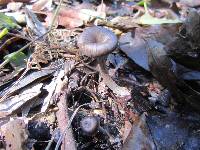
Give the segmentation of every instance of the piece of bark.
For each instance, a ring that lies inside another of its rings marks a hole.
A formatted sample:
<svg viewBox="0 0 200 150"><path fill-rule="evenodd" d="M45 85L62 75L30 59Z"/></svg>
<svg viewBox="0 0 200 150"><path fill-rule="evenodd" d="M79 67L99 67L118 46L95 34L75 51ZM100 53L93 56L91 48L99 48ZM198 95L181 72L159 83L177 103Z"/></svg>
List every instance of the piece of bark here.
<svg viewBox="0 0 200 150"><path fill-rule="evenodd" d="M58 127L60 128L61 134L64 134L64 137L62 141L61 150L76 150L76 148L75 141L73 136L72 129L70 128L68 128L70 120L68 112L68 106L67 101L68 95L70 91L70 89L68 85L68 77L65 75L68 74L70 72L75 65L75 62L73 61L69 61L65 63L65 73L63 76L64 79L60 78L60 81L58 81L59 83L58 82L55 92L56 90L55 94L58 96L56 96L56 100L60 100L57 103L57 105L59 109L56 114L58 123Z"/></svg>
<svg viewBox="0 0 200 150"><path fill-rule="evenodd" d="M69 116L67 108L68 108L66 101L67 97L67 93L66 91L62 91L60 94L59 101L57 104L57 105L59 109L56 114L58 123L58 127L59 127L62 134L64 133L64 132L66 133L63 139L61 147L61 150L76 150L75 143L72 132L72 129L70 128L68 128L66 132L65 131L65 130L70 119Z"/></svg>
<svg viewBox="0 0 200 150"><path fill-rule="evenodd" d="M137 119L139 120L135 121L130 133L126 141L125 142L122 150L156 150L156 145L154 143L152 138L148 127L146 123L146 117L144 113Z"/></svg>

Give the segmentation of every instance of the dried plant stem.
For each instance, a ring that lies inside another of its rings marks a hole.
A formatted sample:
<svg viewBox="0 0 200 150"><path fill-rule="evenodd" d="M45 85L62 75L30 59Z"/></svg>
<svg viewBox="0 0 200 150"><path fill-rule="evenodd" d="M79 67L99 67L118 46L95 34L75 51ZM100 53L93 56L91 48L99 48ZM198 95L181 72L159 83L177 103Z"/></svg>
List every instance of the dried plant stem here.
<svg viewBox="0 0 200 150"><path fill-rule="evenodd" d="M63 1L64 0L60 0L59 4L56 9L51 23L50 26L50 31L52 29L57 17L59 13L60 8Z"/></svg>

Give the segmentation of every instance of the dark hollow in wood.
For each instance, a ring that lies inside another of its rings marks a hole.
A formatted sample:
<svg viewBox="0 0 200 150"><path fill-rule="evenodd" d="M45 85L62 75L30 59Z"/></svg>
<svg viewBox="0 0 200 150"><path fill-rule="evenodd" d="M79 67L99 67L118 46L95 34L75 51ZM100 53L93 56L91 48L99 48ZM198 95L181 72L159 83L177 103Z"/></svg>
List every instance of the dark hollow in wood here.
<svg viewBox="0 0 200 150"><path fill-rule="evenodd" d="M118 40L117 41L117 36L111 31L103 27L95 26L85 29L78 38L78 46L80 50L80 54L83 55L85 55L91 57L96 57L100 56L105 55L111 52L116 48Z"/></svg>

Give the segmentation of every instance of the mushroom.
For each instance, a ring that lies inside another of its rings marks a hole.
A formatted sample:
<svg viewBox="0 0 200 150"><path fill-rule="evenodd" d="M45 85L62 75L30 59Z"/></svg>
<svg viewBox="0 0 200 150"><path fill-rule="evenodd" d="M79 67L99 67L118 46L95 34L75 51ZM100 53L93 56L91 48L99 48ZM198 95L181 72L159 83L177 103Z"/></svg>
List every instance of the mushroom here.
<svg viewBox="0 0 200 150"><path fill-rule="evenodd" d="M85 55L89 57L97 57L105 55L113 51L117 46L118 41L116 35L111 31L105 28L97 26L93 26L86 29L80 36L78 40L78 46L80 49L80 54Z"/></svg>
<svg viewBox="0 0 200 150"><path fill-rule="evenodd" d="M116 94L121 96L130 95L128 90L124 87L121 87L116 84L108 74L108 72L106 68L105 61L107 54L111 52L116 48L118 44L118 40L116 35L110 30L103 27L97 26L92 26L94 27L89 27L82 32L78 39L78 41L77 43L79 48L79 52L81 55L85 55L89 57L93 57L97 58L97 63L99 70L100 73L104 81L105 80L106 81L105 84Z"/></svg>
<svg viewBox="0 0 200 150"><path fill-rule="evenodd" d="M100 125L99 126L99 121L97 117L92 116L88 116L86 117L85 117L81 120L80 125L80 126L82 130L85 135L92 136L96 134L98 130Z"/></svg>
<svg viewBox="0 0 200 150"><path fill-rule="evenodd" d="M90 136L94 136L99 132L101 134L103 134L109 137L109 138L113 138L112 137L107 130L102 127L100 123L100 118L96 116L86 116L81 120L80 124L81 130L82 130L84 135Z"/></svg>

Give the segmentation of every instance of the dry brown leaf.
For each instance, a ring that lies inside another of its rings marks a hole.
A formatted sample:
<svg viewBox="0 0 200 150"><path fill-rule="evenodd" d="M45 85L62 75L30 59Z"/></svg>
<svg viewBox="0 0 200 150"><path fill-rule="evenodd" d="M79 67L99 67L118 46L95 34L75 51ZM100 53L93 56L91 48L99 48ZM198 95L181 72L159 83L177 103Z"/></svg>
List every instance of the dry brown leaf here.
<svg viewBox="0 0 200 150"><path fill-rule="evenodd" d="M35 2L32 7L32 10L37 11L43 10L45 7L51 7L52 4L52 0L39 0Z"/></svg>
<svg viewBox="0 0 200 150"><path fill-rule="evenodd" d="M123 29L132 29L138 27L139 27L138 24L135 23L135 21L134 17L128 16L117 16L111 20L112 23L117 26L123 27Z"/></svg>
<svg viewBox="0 0 200 150"><path fill-rule="evenodd" d="M132 123L131 125L130 121L125 121L124 131L122 137L123 135L122 140L123 138L123 144L125 142L130 133L132 128Z"/></svg>
<svg viewBox="0 0 200 150"><path fill-rule="evenodd" d="M78 27L82 25L83 25L83 21L79 16L79 11L74 9L63 9L63 7L60 11L56 21L57 25L60 25L65 27L66 28L73 28ZM48 13L46 19L45 18L46 24L47 25L48 25L52 22L53 14L54 13Z"/></svg>
<svg viewBox="0 0 200 150"><path fill-rule="evenodd" d="M104 0L102 0L101 4L98 6L97 7L97 12L98 12L100 17L105 19L106 17L106 6L104 2L102 1Z"/></svg>
<svg viewBox="0 0 200 150"><path fill-rule="evenodd" d="M60 25L65 27L66 28L73 28L81 26L85 23L83 22L88 22L94 19L95 18L105 18L105 13L103 11L99 13L99 12L92 9L77 9L65 8L61 8L58 16L56 21L57 25ZM52 20L53 16L53 13L51 12L46 14L48 15L47 16L45 20L46 21L46 25L48 26Z"/></svg>
<svg viewBox="0 0 200 150"><path fill-rule="evenodd" d="M92 3L88 3L90 2L83 1L83 2L75 6L74 8L78 10L83 9L94 9L97 7Z"/></svg>
<svg viewBox="0 0 200 150"><path fill-rule="evenodd" d="M21 2L11 2L7 4L7 9L11 11L15 11L16 12L20 10L23 5L23 3Z"/></svg>
<svg viewBox="0 0 200 150"><path fill-rule="evenodd" d="M135 121L129 134L123 146L123 150L138 149L142 149L153 150L155 149L155 145L151 136L148 126L147 126L145 113L143 113L139 118L137 121Z"/></svg>
<svg viewBox="0 0 200 150"><path fill-rule="evenodd" d="M9 3L12 2L22 2L26 3L32 1L30 0L0 0L0 5L4 5Z"/></svg>
<svg viewBox="0 0 200 150"><path fill-rule="evenodd" d="M83 25L83 21L79 19L67 17L59 16L58 17L56 22L58 26L59 25L66 27L64 28L73 28L78 27L82 25ZM51 14L50 14L49 14L45 20L47 25L49 25L49 21L50 23L53 15Z"/></svg>
<svg viewBox="0 0 200 150"><path fill-rule="evenodd" d="M1 102L0 103L0 117L5 117L3 116L9 115L18 109L27 102L33 98L37 96L41 93L41 90L40 90L43 84L41 83L39 84L38 84L27 89L25 89L20 93L17 95L10 97L5 100Z"/></svg>
<svg viewBox="0 0 200 150"><path fill-rule="evenodd" d="M56 94L61 91L61 87L59 87L59 83L61 82L63 77L64 77L65 73L64 70L60 70L60 71L55 73L54 77L50 83L51 84L46 85L44 88L48 91L48 95L47 96L44 100L41 110L41 112L45 112L47 109L49 105L51 100L52 100L53 95Z"/></svg>

